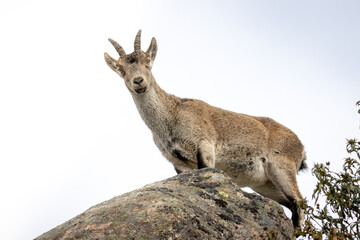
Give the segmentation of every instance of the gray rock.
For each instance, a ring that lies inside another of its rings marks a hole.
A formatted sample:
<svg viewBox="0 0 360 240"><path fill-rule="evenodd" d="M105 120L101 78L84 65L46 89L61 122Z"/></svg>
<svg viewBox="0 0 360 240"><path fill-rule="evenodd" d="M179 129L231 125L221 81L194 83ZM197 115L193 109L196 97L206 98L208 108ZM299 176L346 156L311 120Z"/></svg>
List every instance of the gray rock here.
<svg viewBox="0 0 360 240"><path fill-rule="evenodd" d="M92 207L83 213L35 239L104 239L108 240L117 239L246 239L292 239L293 228L291 221L286 216L281 206L273 201L256 194L250 194L242 191L231 178L221 171L214 169L202 169L183 174L155 183L146 186L140 189L121 195Z"/></svg>

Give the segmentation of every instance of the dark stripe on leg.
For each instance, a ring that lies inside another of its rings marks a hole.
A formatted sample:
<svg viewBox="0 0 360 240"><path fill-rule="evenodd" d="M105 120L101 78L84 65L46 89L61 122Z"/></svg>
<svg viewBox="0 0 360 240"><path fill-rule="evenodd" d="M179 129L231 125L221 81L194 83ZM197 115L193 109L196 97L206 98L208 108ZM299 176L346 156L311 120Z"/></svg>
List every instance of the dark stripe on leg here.
<svg viewBox="0 0 360 240"><path fill-rule="evenodd" d="M291 217L293 224L294 228L300 227L300 217L298 212L299 206L295 200L295 199L289 196L285 196L288 198L289 202L289 207L287 207L291 210L292 214L292 219Z"/></svg>
<svg viewBox="0 0 360 240"><path fill-rule="evenodd" d="M183 156L179 150L175 149L174 151L173 149L172 155L179 159L180 160L184 162L188 162L189 160L185 157Z"/></svg>
<svg viewBox="0 0 360 240"><path fill-rule="evenodd" d="M198 151L197 154L197 159L198 169L206 168L208 166L206 166L202 155L200 151Z"/></svg>

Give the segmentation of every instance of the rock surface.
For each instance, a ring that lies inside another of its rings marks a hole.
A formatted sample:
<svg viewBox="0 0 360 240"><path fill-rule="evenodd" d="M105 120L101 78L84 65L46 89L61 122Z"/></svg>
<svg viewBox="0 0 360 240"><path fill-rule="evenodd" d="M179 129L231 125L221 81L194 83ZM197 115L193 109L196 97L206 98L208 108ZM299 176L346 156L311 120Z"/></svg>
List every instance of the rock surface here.
<svg viewBox="0 0 360 240"><path fill-rule="evenodd" d="M149 185L137 190L121 195L92 207L83 213L35 239L104 239L108 240L119 239L253 239L292 239L293 228L291 221L286 216L281 206L273 201L255 194L250 194L242 191L230 177L217 169L202 169L183 174Z"/></svg>

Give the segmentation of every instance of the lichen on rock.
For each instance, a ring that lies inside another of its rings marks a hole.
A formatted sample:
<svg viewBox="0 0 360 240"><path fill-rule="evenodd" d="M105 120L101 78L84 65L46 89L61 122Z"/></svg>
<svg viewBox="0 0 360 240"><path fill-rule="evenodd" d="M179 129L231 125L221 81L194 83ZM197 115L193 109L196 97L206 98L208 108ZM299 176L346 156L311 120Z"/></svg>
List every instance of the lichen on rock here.
<svg viewBox="0 0 360 240"><path fill-rule="evenodd" d="M108 240L117 239L292 239L293 228L291 221L286 216L281 206L273 201L258 195L244 192L238 187L234 181L223 172L219 170L207 168L184 173L165 180L148 185L142 188L110 199L91 208L74 218L40 236L35 239L104 239Z"/></svg>

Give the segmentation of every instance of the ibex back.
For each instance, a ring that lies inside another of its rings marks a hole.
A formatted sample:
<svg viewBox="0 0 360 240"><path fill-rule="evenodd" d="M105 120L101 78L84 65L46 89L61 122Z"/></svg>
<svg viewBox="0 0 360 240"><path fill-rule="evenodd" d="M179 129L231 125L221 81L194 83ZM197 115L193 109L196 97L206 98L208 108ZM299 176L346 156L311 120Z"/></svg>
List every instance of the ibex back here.
<svg viewBox="0 0 360 240"><path fill-rule="evenodd" d="M274 200L290 209L292 213L292 219L294 227L300 227L303 221L303 213L298 204L303 198L297 185L296 174L299 170L306 167L304 148L297 136L289 129L269 118L263 117L257 117L236 113L211 106L201 100L181 98L169 94L162 90L156 82L151 71L157 52L157 44L154 37L146 52L142 51L140 45L141 29L136 36L135 43L135 51L127 55L123 49L115 40L109 39L121 57L117 61L105 53L105 60L108 66L125 80L125 84L130 92L141 116L147 126L151 129L155 143L162 153L174 166L177 173L208 167L221 169L234 179L240 187L248 186L258 193Z"/></svg>

